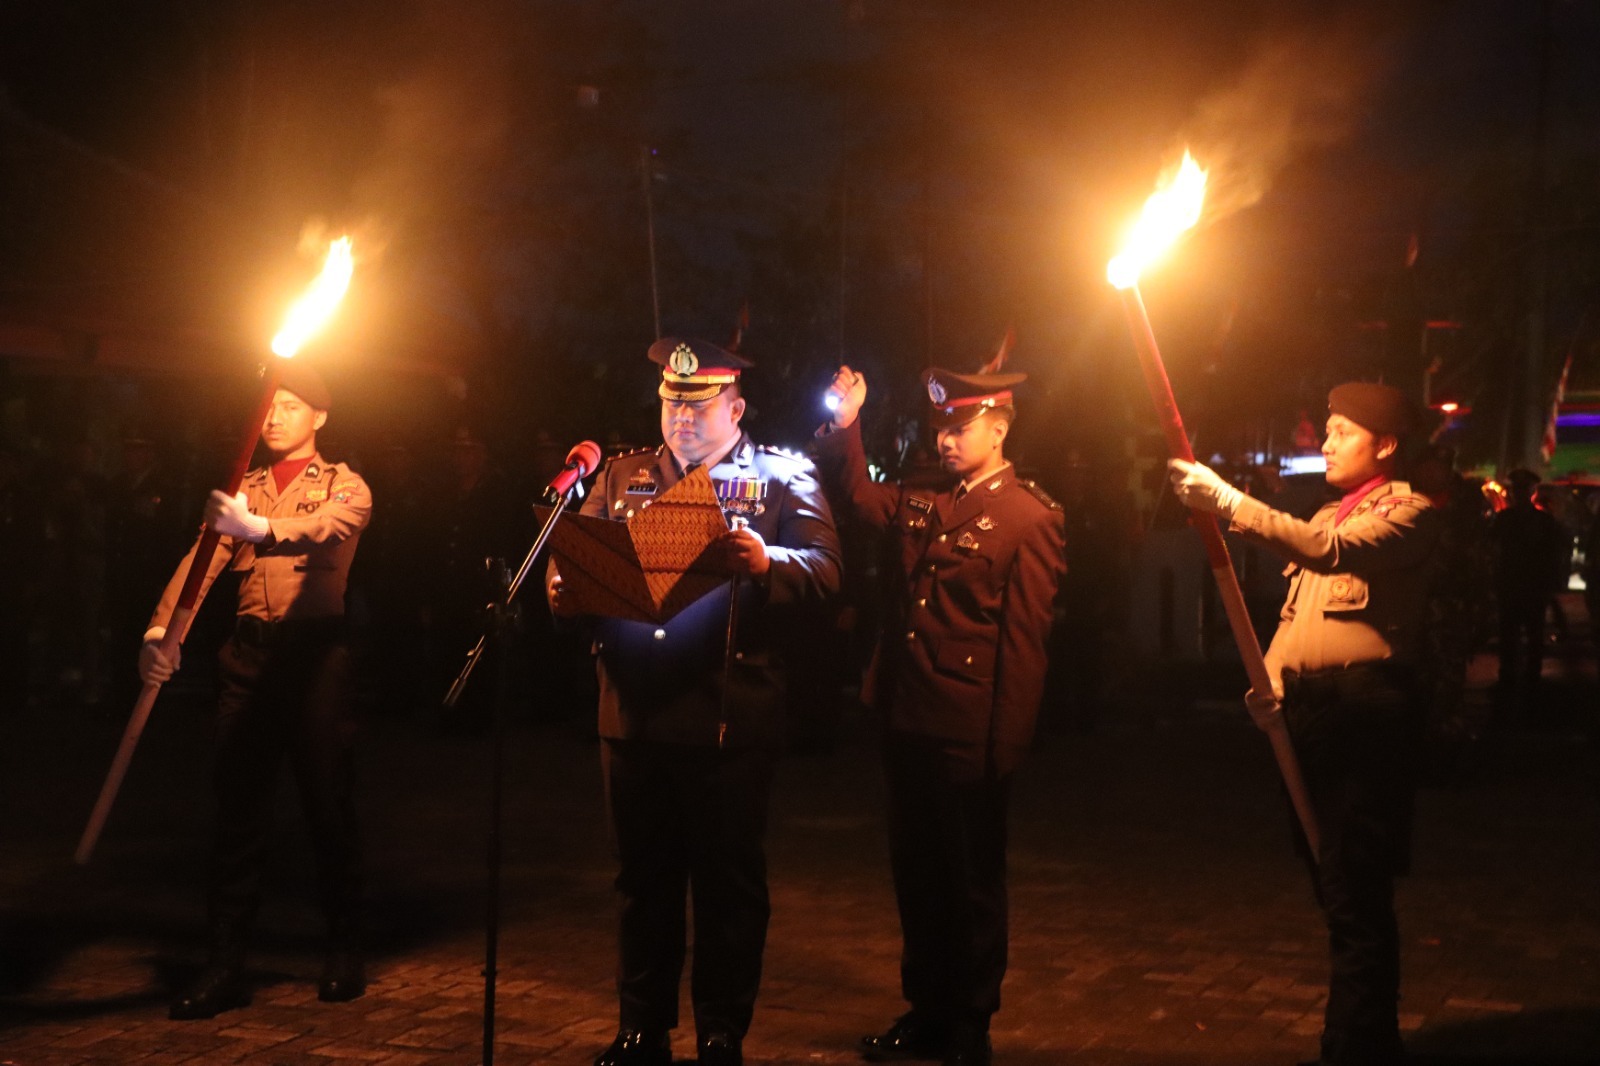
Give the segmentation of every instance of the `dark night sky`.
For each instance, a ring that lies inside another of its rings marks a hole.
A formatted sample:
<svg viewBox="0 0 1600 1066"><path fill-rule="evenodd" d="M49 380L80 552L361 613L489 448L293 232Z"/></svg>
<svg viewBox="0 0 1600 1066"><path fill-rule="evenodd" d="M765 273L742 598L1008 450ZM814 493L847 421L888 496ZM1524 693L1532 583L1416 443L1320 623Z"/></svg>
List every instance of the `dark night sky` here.
<svg viewBox="0 0 1600 1066"><path fill-rule="evenodd" d="M1384 306L1395 283L1417 290L1424 317L1462 317L1474 311L1470 278L1525 243L1534 160L1576 237L1592 243L1600 113L1600 7L1568 0L1309 4L1267 0L938 3L863 0L397 3L272 0L10 0L0 11L0 80L16 113L163 189L75 209L63 194L47 224L8 224L34 243L10 248L4 304L26 303L48 262L47 292L94 301L123 286L164 285L150 242L209 247L204 285L169 302L249 336L266 329L290 280L305 273L292 241L310 219L350 226L384 257L365 271L369 303L352 305L349 340L379 346L421 336L447 364L455 341L478 354L543 344L582 364L642 350L651 332L637 146L653 146L663 312L669 326L730 321L741 297L758 292L752 339L815 377L839 352L897 367L979 361L1009 323L1019 327L1018 361L1055 389L1080 386L1078 366L1115 342L1101 269L1123 226L1186 141L1214 172L1206 227L1146 289L1171 332L1176 375L1199 364L1225 320L1266 348L1307 345L1315 361L1330 300ZM68 254L72 241L93 249L102 220L142 216L120 248ZM1548 43L1545 152L1536 152L1540 55ZM97 260L95 285L76 290L72 263ZM1412 279L1395 282L1413 236L1421 250ZM809 318L796 308L800 276L811 279Z"/></svg>

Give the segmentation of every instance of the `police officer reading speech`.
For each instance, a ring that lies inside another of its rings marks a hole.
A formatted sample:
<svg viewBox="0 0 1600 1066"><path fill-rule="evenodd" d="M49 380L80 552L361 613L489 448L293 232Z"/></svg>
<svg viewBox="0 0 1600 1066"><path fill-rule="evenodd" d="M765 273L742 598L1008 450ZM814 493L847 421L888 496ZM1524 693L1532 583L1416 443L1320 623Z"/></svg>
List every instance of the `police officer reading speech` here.
<svg viewBox="0 0 1600 1066"><path fill-rule="evenodd" d="M692 890L694 946L691 991L702 1066L738 1066L756 998L769 911L763 843L770 786L780 747L784 693L780 650L793 634L794 610L837 592L841 557L832 518L806 459L753 443L739 425L747 407L739 386L749 360L706 341L666 338L649 348L649 358L660 366L662 446L615 457L604 466L581 512L625 522L698 467L705 467L732 528L712 546L729 581L660 625L610 618L595 619L603 777L619 871L619 1032L595 1066L671 1066L670 1031L678 1025L678 987L686 952L685 897ZM560 575L552 568L549 584L552 608L562 614ZM729 644L730 589L737 593L736 632Z"/></svg>
<svg viewBox="0 0 1600 1066"><path fill-rule="evenodd" d="M314 843L321 904L329 935L317 995L326 1002L360 997L366 989L358 936L361 884L356 818L351 789L353 720L349 654L344 639L344 598L350 565L373 505L367 484L346 465L329 462L316 449L316 433L325 423L331 403L327 387L313 369L297 360L287 363L261 431L271 462L248 474L236 498L214 490L205 507L205 523L222 535L201 594L228 565L240 575L235 631L219 653L221 690L216 711L214 787L218 810L208 911L209 957L197 980L171 1004L174 1019L208 1018L246 1001L243 955L259 902L276 776L286 760L293 774ZM194 549L172 577L149 623L138 667L145 682L165 683L179 666L179 654L167 661L159 648Z"/></svg>
<svg viewBox="0 0 1600 1066"><path fill-rule="evenodd" d="M1394 908L1394 878L1408 867L1412 810L1422 725L1421 697L1415 671L1427 589L1426 563L1436 540L1435 516L1426 499L1394 476L1401 445L1418 427L1417 412L1398 389L1358 381L1331 390L1325 440L1326 481L1344 494L1305 522L1277 511L1240 492L1203 465L1171 460L1170 477L1181 502L1230 520L1230 530L1272 549L1287 560L1288 593L1265 661L1275 690L1245 697L1251 715L1264 729L1281 713L1297 751L1320 829L1320 860L1311 865L1315 893L1329 934L1330 974L1320 1061L1325 1066L1394 1066L1404 1059L1398 1028L1399 939Z"/></svg>
<svg viewBox="0 0 1600 1066"><path fill-rule="evenodd" d="M862 1051L867 1059L934 1058L953 1066L983 1066L990 1061L989 1021L998 1008L1007 955L1006 834L1010 777L1032 739L1046 674L1046 645L1057 587L1065 571L1063 513L1034 483L1019 478L1003 452L1015 412L1012 391L1025 374L958 374L937 368L924 373L942 468L953 482L936 492L869 480L857 414L866 395L864 376L844 366L832 386L840 401L812 447L829 492L866 524L893 538L898 561L866 698L887 718L883 754L888 789L891 865L903 934L902 991L911 1008L884 1033L863 1038Z"/></svg>

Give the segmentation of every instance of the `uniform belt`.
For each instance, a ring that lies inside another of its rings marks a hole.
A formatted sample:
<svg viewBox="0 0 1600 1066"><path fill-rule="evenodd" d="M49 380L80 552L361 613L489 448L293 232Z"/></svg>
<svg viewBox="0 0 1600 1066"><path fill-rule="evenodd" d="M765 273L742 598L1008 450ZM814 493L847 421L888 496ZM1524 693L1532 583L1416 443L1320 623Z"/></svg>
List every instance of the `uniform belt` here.
<svg viewBox="0 0 1600 1066"><path fill-rule="evenodd" d="M1332 693L1372 684L1402 687L1409 686L1415 677L1415 668L1409 663L1393 660L1381 660L1372 662L1308 672L1301 672L1285 667L1281 673L1285 697L1313 695L1319 693Z"/></svg>
<svg viewBox="0 0 1600 1066"><path fill-rule="evenodd" d="M342 635L345 624L344 616L331 616L303 619L285 619L272 621L251 616L236 616L235 637L242 643L264 647L268 647L292 641L311 639L331 639Z"/></svg>

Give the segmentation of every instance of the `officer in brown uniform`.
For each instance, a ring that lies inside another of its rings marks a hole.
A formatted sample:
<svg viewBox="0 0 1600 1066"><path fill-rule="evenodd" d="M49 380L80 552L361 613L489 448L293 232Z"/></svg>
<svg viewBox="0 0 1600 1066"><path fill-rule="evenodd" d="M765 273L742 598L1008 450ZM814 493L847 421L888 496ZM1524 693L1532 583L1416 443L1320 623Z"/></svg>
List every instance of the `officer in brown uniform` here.
<svg viewBox="0 0 1600 1066"><path fill-rule="evenodd" d="M327 387L311 367L297 361L287 364L261 431L271 462L248 473L237 497L213 491L205 508L205 523L222 535L201 595L226 566L240 575L235 629L219 655L221 690L217 706L214 783L218 814L208 906L209 957L199 977L170 1006L174 1019L209 1018L248 999L242 965L246 940L258 907L276 776L285 760L290 764L313 837L322 906L329 936L318 997L325 1001L353 1000L366 990L358 938L361 876L351 778L354 727L349 654L344 635L345 589L360 533L368 523L373 499L359 474L318 454L315 438L331 403ZM159 647L194 552L192 548L171 579L150 623L140 657L140 675L149 682L165 682L180 663L163 657Z"/></svg>
<svg viewBox="0 0 1600 1066"><path fill-rule="evenodd" d="M618 867L620 1031L595 1066L671 1066L670 1032L678 1023L678 988L686 950L685 907L692 886L694 956L691 989L701 1066L739 1066L758 988L769 909L763 842L770 786L781 747L784 694L782 648L794 639L799 612L838 591L841 553L829 509L806 458L753 443L739 426L746 407L738 385L749 360L704 341L666 338L649 348L649 358L660 366L662 446L617 456L604 466L580 513L624 522L699 466L706 468L732 528L716 545L722 568L735 581L715 589L661 625L607 617L594 620L603 776ZM552 609L562 614L559 575L552 566L548 580ZM737 612L730 617L730 588L738 590Z"/></svg>
<svg viewBox="0 0 1600 1066"><path fill-rule="evenodd" d="M1394 908L1394 877L1406 871L1423 716L1417 665L1437 519L1426 499L1394 476L1402 443L1417 427L1417 411L1397 389L1370 383L1348 383L1331 390L1324 448L1327 482L1344 493L1305 522L1267 507L1231 486L1203 465L1172 461L1174 489L1185 504L1230 519L1230 529L1286 557L1289 591L1266 660L1276 691L1246 696L1252 716L1264 729L1282 713L1301 763L1320 831L1320 860L1311 864L1314 888L1329 933L1330 977L1320 1061L1325 1066L1390 1066L1404 1059L1398 1030L1399 940Z"/></svg>
<svg viewBox="0 0 1600 1066"><path fill-rule="evenodd" d="M1046 647L1057 589L1065 570L1063 513L1033 482L1020 479L1002 452L1014 414L1011 389L1026 375L924 373L941 466L952 483L934 491L870 480L856 417L867 390L862 375L844 366L833 383L840 401L812 447L831 496L866 525L893 538L899 558L865 697L886 719L883 753L888 790L891 864L903 934L902 991L911 1008L884 1033L862 1039L867 1059L937 1058L952 1066L981 1066L990 1061L989 1023L999 1004L1007 956L1005 858L1010 776L1032 740L1046 673Z"/></svg>

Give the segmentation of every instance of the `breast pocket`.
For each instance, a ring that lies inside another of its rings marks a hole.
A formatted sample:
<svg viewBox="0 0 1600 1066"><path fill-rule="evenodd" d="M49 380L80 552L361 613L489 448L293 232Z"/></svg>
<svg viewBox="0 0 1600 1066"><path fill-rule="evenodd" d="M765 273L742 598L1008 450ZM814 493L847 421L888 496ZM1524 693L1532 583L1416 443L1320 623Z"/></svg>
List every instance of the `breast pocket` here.
<svg viewBox="0 0 1600 1066"><path fill-rule="evenodd" d="M941 672L974 679L987 680L992 678L994 673L995 647L989 642L976 640L945 639L939 642L934 665Z"/></svg>
<svg viewBox="0 0 1600 1066"><path fill-rule="evenodd" d="M1341 573L1330 576L1327 581L1323 607L1324 612L1347 612L1365 609L1369 602L1369 583L1364 579L1354 574Z"/></svg>

